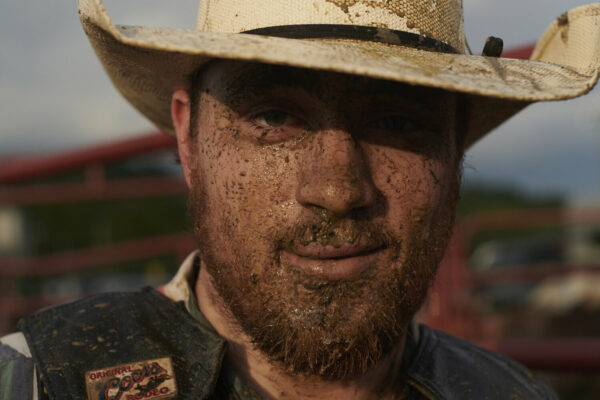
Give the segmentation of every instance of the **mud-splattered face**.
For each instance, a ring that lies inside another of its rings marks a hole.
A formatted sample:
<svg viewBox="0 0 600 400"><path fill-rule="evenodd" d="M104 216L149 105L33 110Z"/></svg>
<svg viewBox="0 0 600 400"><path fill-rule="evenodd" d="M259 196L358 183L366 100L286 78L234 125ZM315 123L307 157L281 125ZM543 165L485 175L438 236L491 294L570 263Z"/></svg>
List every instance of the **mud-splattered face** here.
<svg viewBox="0 0 600 400"><path fill-rule="evenodd" d="M455 143L456 97L440 91L334 73L246 63L221 61L213 63L203 74L196 119L190 204L201 255L220 293L242 328L273 361L281 362L289 372L314 374L329 379L347 379L363 373L394 347L423 300L447 244L453 219L461 155Z"/></svg>

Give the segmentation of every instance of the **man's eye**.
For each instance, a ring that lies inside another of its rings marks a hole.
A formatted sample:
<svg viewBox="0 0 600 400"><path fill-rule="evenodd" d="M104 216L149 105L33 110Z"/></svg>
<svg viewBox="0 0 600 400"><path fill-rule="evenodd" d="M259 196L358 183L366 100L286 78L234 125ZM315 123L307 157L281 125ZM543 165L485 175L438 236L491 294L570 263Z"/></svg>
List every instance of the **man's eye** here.
<svg viewBox="0 0 600 400"><path fill-rule="evenodd" d="M247 118L248 127L250 128L249 132L254 138L258 139L261 144L266 144L281 143L294 138L299 138L303 133L306 126L303 119L299 117L293 112L289 112L284 109L279 109L274 107L264 108L251 112Z"/></svg>
<svg viewBox="0 0 600 400"><path fill-rule="evenodd" d="M270 110L256 115L255 118L256 122L266 127L277 128L294 122L294 118L289 114L283 111L277 110Z"/></svg>

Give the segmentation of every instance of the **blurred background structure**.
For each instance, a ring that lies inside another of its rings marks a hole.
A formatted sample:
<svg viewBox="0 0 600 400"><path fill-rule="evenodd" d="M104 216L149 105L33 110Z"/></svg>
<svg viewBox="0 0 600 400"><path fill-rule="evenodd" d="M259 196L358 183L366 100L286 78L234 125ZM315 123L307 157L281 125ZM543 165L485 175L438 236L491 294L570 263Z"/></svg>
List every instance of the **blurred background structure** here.
<svg viewBox="0 0 600 400"><path fill-rule="evenodd" d="M18 317L39 308L93 292L130 289L164 283L194 246L186 216L185 188L175 157L174 140L154 131L152 126L116 93L95 57L79 25L74 1L4 2L0 16L0 260L0 335L10 331ZM565 399L598 399L600 388L600 88L575 101L533 105L475 145L466 155L463 190L454 238L420 319L427 323L509 355L543 374ZM526 58L533 44L552 20L567 10L581 4L581 0L540 0L520 1L464 0L466 37L477 55L488 35L503 37L509 57ZM177 5L159 0L104 0L116 23L194 28L197 0L177 0Z"/></svg>
<svg viewBox="0 0 600 400"><path fill-rule="evenodd" d="M146 285L157 286L167 281L180 263L194 247L187 225L184 193L186 188L175 160L174 140L162 132L136 138L50 156L15 158L0 163L0 333L6 333L13 329L16 318L40 308L87 294L105 291L136 289Z"/></svg>

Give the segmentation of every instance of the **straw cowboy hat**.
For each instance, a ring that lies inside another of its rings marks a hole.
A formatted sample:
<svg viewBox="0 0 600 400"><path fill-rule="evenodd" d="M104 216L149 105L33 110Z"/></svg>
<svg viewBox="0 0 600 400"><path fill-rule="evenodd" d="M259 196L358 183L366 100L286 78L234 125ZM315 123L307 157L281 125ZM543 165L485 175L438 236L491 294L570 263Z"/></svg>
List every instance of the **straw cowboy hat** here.
<svg viewBox="0 0 600 400"><path fill-rule="evenodd" d="M175 88L188 87L193 71L212 58L243 60L347 73L432 87L465 93L467 101L467 147L530 103L572 98L590 91L598 79L600 63L600 3L580 7L562 15L548 28L539 41L530 61L486 56L466 55L463 28L462 0L200 0L197 30L114 25L100 0L79 0L79 13L84 28L97 54L116 87L134 106L165 132L173 134L170 112L170 99Z"/></svg>

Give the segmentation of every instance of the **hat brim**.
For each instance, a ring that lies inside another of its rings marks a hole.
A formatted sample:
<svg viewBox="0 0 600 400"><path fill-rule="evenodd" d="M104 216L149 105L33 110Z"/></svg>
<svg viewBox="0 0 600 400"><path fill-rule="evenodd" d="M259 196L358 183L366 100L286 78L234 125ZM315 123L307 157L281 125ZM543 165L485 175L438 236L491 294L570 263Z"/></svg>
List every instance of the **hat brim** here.
<svg viewBox="0 0 600 400"><path fill-rule="evenodd" d="M129 102L166 133L173 134L170 112L171 95L175 89L188 87L192 73L209 59L234 59L346 73L437 88L466 94L468 103L466 147L532 102L567 99L577 97L592 89L598 78L598 67L582 69L541 61L499 58L441 53L379 43L335 40L302 40L230 33L221 33L165 28L154 28L113 25L100 0L79 0L79 7L82 24L98 56L116 87Z"/></svg>

